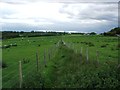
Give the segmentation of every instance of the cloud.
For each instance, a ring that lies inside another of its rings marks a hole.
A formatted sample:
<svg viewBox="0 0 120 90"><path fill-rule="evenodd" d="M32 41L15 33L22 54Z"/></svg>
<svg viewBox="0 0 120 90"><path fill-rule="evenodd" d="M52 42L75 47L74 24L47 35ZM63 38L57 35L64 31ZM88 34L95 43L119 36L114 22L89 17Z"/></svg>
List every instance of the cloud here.
<svg viewBox="0 0 120 90"><path fill-rule="evenodd" d="M5 0L1 2L0 3L1 8L0 11L0 27L2 27L2 30L23 30L27 31L34 30L53 30L70 31L74 31L72 30L83 32L87 32L91 31L102 32L109 29L117 26L118 12L118 8L117 3L94 3L70 3L64 2L60 3L56 2L52 3L44 2L38 2L40 1L36 0L35 1L34 3L33 0L14 0L8 1L10 0ZM75 2L77 2L79 1L75 0Z"/></svg>
<svg viewBox="0 0 120 90"><path fill-rule="evenodd" d="M2 13L1 17L2 15L2 17L11 18L18 18L16 19L25 18L39 18L37 19L42 18L58 19L60 20L62 19L60 18L65 19L65 15L60 14L58 10L59 10L59 9L62 5L63 4L55 3L44 3L38 2L40 3L33 3L27 4L23 5L25 4L19 5L13 5L4 3L0 5L4 6L3 7L1 11ZM8 11L9 13L13 13L11 14L5 15L7 14L3 12ZM14 14L13 12L14 10ZM10 9L7 9L8 8Z"/></svg>
<svg viewBox="0 0 120 90"><path fill-rule="evenodd" d="M118 17L118 12L117 14L118 10L118 6L117 5L113 3L114 4L99 3L95 4L97 3L81 3L77 4L68 4L70 5L65 4L60 10L60 13L65 13L69 15L69 18L80 19L78 20L86 19L90 19L105 20L111 20L118 19L115 17Z"/></svg>
<svg viewBox="0 0 120 90"><path fill-rule="evenodd" d="M56 3L63 2L68 2L66 3L70 2L72 3L76 2L74 3L78 2L76 3L81 2L119 2L119 0L1 0L2 2L13 3L22 3L35 2L40 2L38 1L45 2L58 2Z"/></svg>

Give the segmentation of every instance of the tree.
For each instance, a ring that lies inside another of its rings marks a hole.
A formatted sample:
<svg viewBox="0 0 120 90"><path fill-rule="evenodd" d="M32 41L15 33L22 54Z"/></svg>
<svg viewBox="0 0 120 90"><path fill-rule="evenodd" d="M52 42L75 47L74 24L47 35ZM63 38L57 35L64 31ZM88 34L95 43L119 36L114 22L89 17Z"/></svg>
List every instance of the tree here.
<svg viewBox="0 0 120 90"><path fill-rule="evenodd" d="M95 32L91 32L90 35L96 35L96 33Z"/></svg>
<svg viewBox="0 0 120 90"><path fill-rule="evenodd" d="M105 32L102 34L105 36L113 36L120 35L120 27L117 27L110 30L111 31Z"/></svg>

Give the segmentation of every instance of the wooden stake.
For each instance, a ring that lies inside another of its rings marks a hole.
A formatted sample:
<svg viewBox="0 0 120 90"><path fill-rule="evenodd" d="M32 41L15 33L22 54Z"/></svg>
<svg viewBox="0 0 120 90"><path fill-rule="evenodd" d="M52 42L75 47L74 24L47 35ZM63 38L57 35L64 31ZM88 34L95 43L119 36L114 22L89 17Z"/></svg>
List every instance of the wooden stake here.
<svg viewBox="0 0 120 90"><path fill-rule="evenodd" d="M76 48L76 52L77 54L77 50Z"/></svg>
<svg viewBox="0 0 120 90"><path fill-rule="evenodd" d="M48 50L48 55L49 61L51 57L50 54L50 50Z"/></svg>
<svg viewBox="0 0 120 90"><path fill-rule="evenodd" d="M23 82L22 75L22 68L21 61L19 61L19 76L20 84L20 88L22 88L22 80Z"/></svg>
<svg viewBox="0 0 120 90"><path fill-rule="evenodd" d="M88 47L86 50L86 60L88 63Z"/></svg>
<svg viewBox="0 0 120 90"><path fill-rule="evenodd" d="M72 44L73 48L74 51L74 44Z"/></svg>
<svg viewBox="0 0 120 90"><path fill-rule="evenodd" d="M99 51L96 51L96 58L99 65Z"/></svg>
<svg viewBox="0 0 120 90"><path fill-rule="evenodd" d="M50 51L51 55L51 58L53 56L52 53L53 55L52 51L52 47Z"/></svg>
<svg viewBox="0 0 120 90"><path fill-rule="evenodd" d="M36 51L36 60L37 70L38 72L38 53Z"/></svg>
<svg viewBox="0 0 120 90"><path fill-rule="evenodd" d="M46 68L46 50L44 50L44 64Z"/></svg>
<svg viewBox="0 0 120 90"><path fill-rule="evenodd" d="M81 49L81 53L80 51L81 57L81 61L82 59L82 46Z"/></svg>
<svg viewBox="0 0 120 90"><path fill-rule="evenodd" d="M52 47L50 47L50 52L52 56Z"/></svg>
<svg viewBox="0 0 120 90"><path fill-rule="evenodd" d="M82 46L81 48L81 57L82 55Z"/></svg>

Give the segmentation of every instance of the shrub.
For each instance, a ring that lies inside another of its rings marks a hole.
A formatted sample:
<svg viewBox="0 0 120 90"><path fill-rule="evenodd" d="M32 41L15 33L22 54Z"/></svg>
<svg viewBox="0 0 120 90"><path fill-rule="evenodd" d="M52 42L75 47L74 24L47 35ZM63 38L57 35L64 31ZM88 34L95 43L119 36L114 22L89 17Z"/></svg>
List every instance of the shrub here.
<svg viewBox="0 0 120 90"><path fill-rule="evenodd" d="M36 72L36 74L34 71L33 73L28 75L28 77L26 77L22 85L23 88L43 88L44 86L44 82L42 77L41 74Z"/></svg>
<svg viewBox="0 0 120 90"><path fill-rule="evenodd" d="M107 45L101 45L101 48L107 47Z"/></svg>
<svg viewBox="0 0 120 90"><path fill-rule="evenodd" d="M30 62L30 60L28 59L23 59L22 62L24 64L26 64Z"/></svg>
<svg viewBox="0 0 120 90"><path fill-rule="evenodd" d="M64 55L60 56L63 58L66 56Z"/></svg>
<svg viewBox="0 0 120 90"><path fill-rule="evenodd" d="M17 46L16 42L15 44L12 44L12 46Z"/></svg>
<svg viewBox="0 0 120 90"><path fill-rule="evenodd" d="M120 43L116 46L119 48L120 48Z"/></svg>
<svg viewBox="0 0 120 90"><path fill-rule="evenodd" d="M91 42L82 42L80 43L85 44L91 47L92 46L96 46Z"/></svg>
<svg viewBox="0 0 120 90"><path fill-rule="evenodd" d="M93 43L89 42L88 44L91 48L91 46L95 46Z"/></svg>
<svg viewBox="0 0 120 90"><path fill-rule="evenodd" d="M40 45L41 44L37 45L40 46Z"/></svg>
<svg viewBox="0 0 120 90"><path fill-rule="evenodd" d="M7 66L6 62L2 61L0 61L0 67L4 68L8 67Z"/></svg>
<svg viewBox="0 0 120 90"><path fill-rule="evenodd" d="M1 48L7 49L5 48L10 48L12 46L10 45L5 45Z"/></svg>
<svg viewBox="0 0 120 90"><path fill-rule="evenodd" d="M114 50L114 48L111 48L111 50Z"/></svg>
<svg viewBox="0 0 120 90"><path fill-rule="evenodd" d="M115 50L119 50L120 48L120 43L118 43L118 46L117 44Z"/></svg>

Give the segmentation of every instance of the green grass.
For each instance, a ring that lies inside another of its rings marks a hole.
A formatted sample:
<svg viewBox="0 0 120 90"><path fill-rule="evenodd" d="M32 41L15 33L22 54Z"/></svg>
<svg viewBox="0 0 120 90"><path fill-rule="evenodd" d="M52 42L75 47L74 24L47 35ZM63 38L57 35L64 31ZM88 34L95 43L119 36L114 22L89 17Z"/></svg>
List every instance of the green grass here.
<svg viewBox="0 0 120 90"><path fill-rule="evenodd" d="M97 88L111 87L115 88L115 87L119 86L117 75L117 70L115 66L118 64L114 63L112 63L106 64L102 63L98 64L96 61L90 60L88 61L90 62L86 62L85 56L81 56L84 58L82 59L80 59L80 55L79 53L75 53L73 50L68 48L69 47L63 46L61 47L60 47L56 56L56 58L55 56L50 64L49 62L49 66L43 70L42 75L45 80L44 85L44 87L51 88L49 87L56 88L94 88L92 87L96 88L99 87Z"/></svg>
<svg viewBox="0 0 120 90"><path fill-rule="evenodd" d="M16 43L19 46L15 47L11 47L6 49L3 49L3 60L7 65L8 66L1 71L3 71L2 75L3 81L3 88L6 88L19 87L19 72L18 63L21 59L21 61L24 59L31 61L29 63L23 64L22 62L23 78L23 87L30 87L28 88L35 87L37 88L42 87L58 87L56 88L64 87L68 87L72 88L79 87L77 88L90 87L115 87L119 86L118 78L119 74L117 73L118 57L118 52L119 48L117 47L118 43L118 38L116 37L112 37L92 36L82 36L76 35L78 36L60 36L40 37L27 37L22 40L21 38L17 38L5 40L4 39L2 45L7 45ZM37 73L36 64L36 52L38 52L39 58L39 70ZM65 42L67 46L61 45L56 47L56 45L61 38L64 42ZM46 60L47 64L47 67L44 66L44 51L46 48L47 54ZM90 61L86 62L86 48L88 47L89 53L89 60ZM99 56L98 58L99 60L99 65L96 59L96 50L100 51L99 52ZM50 60L48 60L48 50L52 50L51 56L52 56ZM81 42L89 42L93 44L94 44L94 46L87 46L89 45ZM80 52L82 46L83 50L82 55L82 60ZM101 47L102 45L106 45L106 47Z"/></svg>

